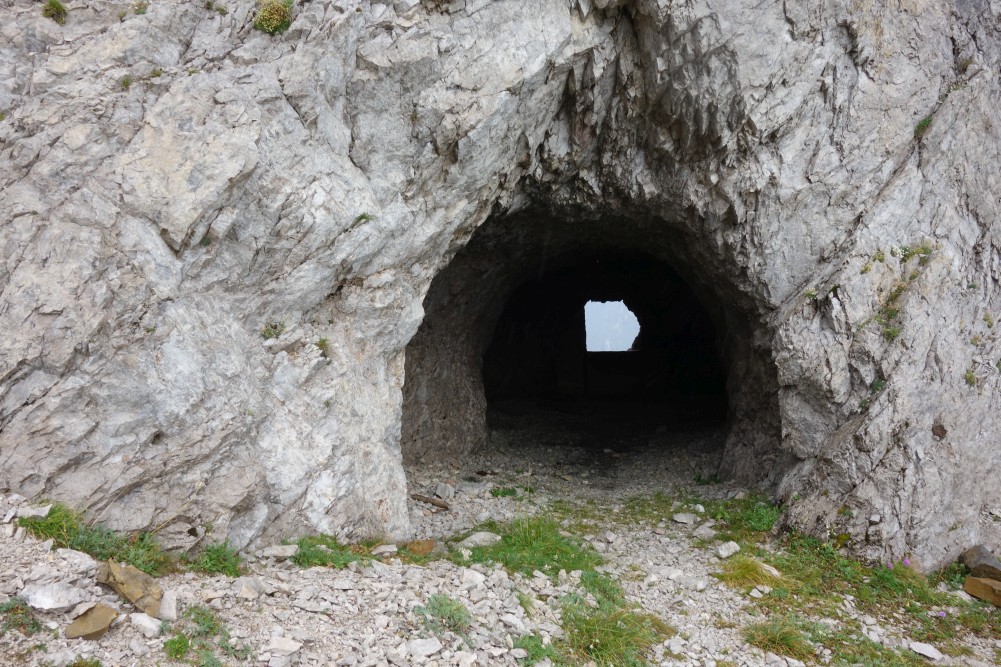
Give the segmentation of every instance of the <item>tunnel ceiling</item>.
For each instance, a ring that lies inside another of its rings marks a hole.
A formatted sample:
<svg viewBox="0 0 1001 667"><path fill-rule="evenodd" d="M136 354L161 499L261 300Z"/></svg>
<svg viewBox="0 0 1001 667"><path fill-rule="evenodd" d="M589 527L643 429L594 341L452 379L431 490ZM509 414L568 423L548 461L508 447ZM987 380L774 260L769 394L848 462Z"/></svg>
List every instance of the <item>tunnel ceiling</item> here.
<svg viewBox="0 0 1001 667"><path fill-rule="evenodd" d="M435 278L424 301L425 318L407 349L401 448L406 461L437 459L457 460L485 444L487 395L497 396L552 392L570 395L575 391L573 375L565 373L553 384L529 373L503 380L499 371L512 364L511 351L503 349L505 336L510 337L510 327L541 308L546 291L565 305L565 318L579 317L579 325L553 318L548 325L581 339L570 344L583 351L583 304L589 299L625 301L641 321L641 335L671 337L671 327L658 322L673 305L695 318L700 335L691 340L693 356L718 360L716 368L691 369L680 378L658 377L653 382L664 394L681 391L685 378L717 376L729 410L729 434L718 472L752 481L772 480L785 465L778 453L779 429L776 401L777 385L769 351L757 344L763 327L753 299L739 290L731 274L713 258L711 249L692 235L698 224L642 217L561 215L537 209L510 215L495 215L481 226L467 244Z"/></svg>

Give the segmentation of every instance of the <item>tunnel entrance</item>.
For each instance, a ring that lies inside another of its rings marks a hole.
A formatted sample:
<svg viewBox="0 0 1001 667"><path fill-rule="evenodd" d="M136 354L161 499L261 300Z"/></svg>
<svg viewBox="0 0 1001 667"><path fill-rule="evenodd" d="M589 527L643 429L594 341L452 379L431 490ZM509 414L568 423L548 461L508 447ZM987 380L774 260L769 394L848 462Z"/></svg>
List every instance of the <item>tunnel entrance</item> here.
<svg viewBox="0 0 1001 667"><path fill-rule="evenodd" d="M405 465L447 461L463 468L472 454L500 447L565 445L621 456L644 450L713 452L712 469L699 474L724 475L755 483L774 479L785 466L778 458L779 426L775 367L752 300L736 286L730 273L680 227L660 220L578 219L532 211L488 219L433 281L424 302L425 315L417 334L407 346L401 445ZM620 302L634 315L639 329L626 349L612 352L587 349L587 304Z"/></svg>

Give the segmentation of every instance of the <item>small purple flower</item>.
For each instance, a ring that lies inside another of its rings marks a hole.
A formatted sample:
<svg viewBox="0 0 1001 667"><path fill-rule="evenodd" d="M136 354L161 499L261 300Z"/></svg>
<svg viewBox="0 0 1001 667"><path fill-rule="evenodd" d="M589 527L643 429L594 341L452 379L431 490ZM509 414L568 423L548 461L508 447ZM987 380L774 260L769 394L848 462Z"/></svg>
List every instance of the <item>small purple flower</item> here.
<svg viewBox="0 0 1001 667"><path fill-rule="evenodd" d="M890 561L889 560L886 564L888 569L893 569L893 563Z"/></svg>
<svg viewBox="0 0 1001 667"><path fill-rule="evenodd" d="M905 567L909 567L910 565L910 563L909 558L907 558L905 557L902 562Z"/></svg>
<svg viewBox="0 0 1001 667"><path fill-rule="evenodd" d="M947 616L947 613L944 611L940 611L936 614L941 618L943 618Z"/></svg>

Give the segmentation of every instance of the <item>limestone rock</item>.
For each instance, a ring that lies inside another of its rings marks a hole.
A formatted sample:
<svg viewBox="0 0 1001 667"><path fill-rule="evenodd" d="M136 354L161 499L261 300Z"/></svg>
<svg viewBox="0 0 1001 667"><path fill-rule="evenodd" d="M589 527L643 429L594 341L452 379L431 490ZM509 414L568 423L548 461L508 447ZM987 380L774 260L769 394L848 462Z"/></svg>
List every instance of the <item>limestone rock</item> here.
<svg viewBox="0 0 1001 667"><path fill-rule="evenodd" d="M974 577L986 578L1001 581L1001 562L983 545L979 545L969 549L962 554L962 561L970 570Z"/></svg>
<svg viewBox="0 0 1001 667"><path fill-rule="evenodd" d="M672 518L674 522L682 524L689 525L696 523L698 521L698 517L692 513L675 513Z"/></svg>
<svg viewBox="0 0 1001 667"><path fill-rule="evenodd" d="M136 626L145 637L152 638L159 636L160 632L160 621L142 612L129 614L129 619L132 625Z"/></svg>
<svg viewBox="0 0 1001 667"><path fill-rule="evenodd" d="M277 545L264 548L260 553L262 557L271 558L278 560L286 560L295 556L299 550L299 546L296 544L292 544L288 545Z"/></svg>
<svg viewBox="0 0 1001 667"><path fill-rule="evenodd" d="M64 633L67 638L81 638L91 640L97 640L106 633L111 624L119 614L116 610L106 605L98 603L80 615L65 629Z"/></svg>
<svg viewBox="0 0 1001 667"><path fill-rule="evenodd" d="M549 261L588 248L642 253L679 270L728 329L715 356L727 358L729 428L717 473L740 484L777 487L792 527L847 535L861 556L913 557L928 567L943 565L980 540L979 508L1001 506L1001 487L987 472L1001 468L998 345L988 325L1001 311L997 156L983 147L1001 144L997 3L926 0L919 11L888 11L878 3L680 3L667 0L486 2L298 3L292 29L274 41L248 28L251 3L223 18L180 0L161 0L134 21L82 6L65 28L43 20L34 2L0 4L0 146L0 291L0 469L11 491L101 509L102 521L118 531L153 529L168 547L193 548L205 523L240 550L303 534L411 537L404 461L451 460L488 445L482 354L508 295ZM111 84L155 69L162 74L128 88Z"/></svg>
<svg viewBox="0 0 1001 667"><path fill-rule="evenodd" d="M146 614L153 617L158 617L163 592L161 588L151 576L128 564L109 560L98 567L97 581L107 585Z"/></svg>
<svg viewBox="0 0 1001 667"><path fill-rule="evenodd" d="M918 642L911 642L909 648L914 652L932 661L937 661L942 659L944 655L934 647L926 643Z"/></svg>
<svg viewBox="0 0 1001 667"><path fill-rule="evenodd" d="M70 584L62 582L58 582L41 585L33 585L25 586L21 594L27 604L33 608L40 610L54 612L61 612L70 610L78 604L86 600L88 596L84 591Z"/></svg>
<svg viewBox="0 0 1001 667"><path fill-rule="evenodd" d="M407 642L407 648L410 655L419 659L423 659L431 656L440 651L443 647L442 643L435 637L423 638L413 639Z"/></svg>
<svg viewBox="0 0 1001 667"><path fill-rule="evenodd" d="M501 541L501 536L487 531L480 531L472 534L458 543L458 548L470 548L491 546Z"/></svg>
<svg viewBox="0 0 1001 667"><path fill-rule="evenodd" d="M718 546L716 550L716 555L721 559L727 559L734 555L740 551L740 547L736 542L730 541Z"/></svg>
<svg viewBox="0 0 1001 667"><path fill-rule="evenodd" d="M177 604L177 591L168 589L163 592L157 617L159 619L171 622L176 621L178 617Z"/></svg>

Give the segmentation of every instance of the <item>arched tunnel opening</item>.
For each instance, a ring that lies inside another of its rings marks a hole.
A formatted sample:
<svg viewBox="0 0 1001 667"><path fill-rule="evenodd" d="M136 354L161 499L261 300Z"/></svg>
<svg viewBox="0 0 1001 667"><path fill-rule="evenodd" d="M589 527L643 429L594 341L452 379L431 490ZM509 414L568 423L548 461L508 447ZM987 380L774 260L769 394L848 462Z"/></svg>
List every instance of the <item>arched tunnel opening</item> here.
<svg viewBox="0 0 1001 667"><path fill-rule="evenodd" d="M425 298L423 323L407 348L401 445L405 466L445 462L464 468L472 454L500 447L565 447L599 467L608 467L635 455L673 457L689 451L711 462L699 475L734 477L753 484L775 481L787 463L779 453L778 385L765 334L753 301L739 289L732 272L682 226L653 219L579 218L535 211L489 218L435 278ZM626 331L637 323L638 330L627 344L611 338L631 338ZM594 329L589 351L588 326Z"/></svg>

